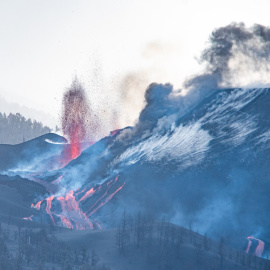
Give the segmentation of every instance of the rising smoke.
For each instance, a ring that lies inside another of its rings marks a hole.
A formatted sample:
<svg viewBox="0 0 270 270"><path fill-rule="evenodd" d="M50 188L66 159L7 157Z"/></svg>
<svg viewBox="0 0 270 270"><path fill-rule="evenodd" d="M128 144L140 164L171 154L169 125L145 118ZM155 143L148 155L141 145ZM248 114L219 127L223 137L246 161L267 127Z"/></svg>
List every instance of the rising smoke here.
<svg viewBox="0 0 270 270"><path fill-rule="evenodd" d="M264 85L270 81L270 28L256 24L251 27L246 27L244 23L232 23L227 26L219 28L213 31L209 39L209 46L202 52L199 63L205 66L202 74L195 75L185 81L183 90L174 90L172 85L152 83L145 92L145 106L141 112L137 123L134 132L141 131L150 131L159 124L164 122L169 116L169 120L181 117L207 96L216 91L223 88L248 87L256 87ZM187 92L184 96L183 92ZM174 115L177 117L170 117Z"/></svg>
<svg viewBox="0 0 270 270"><path fill-rule="evenodd" d="M256 24L249 28L246 27L244 23L232 23L227 26L219 28L213 31L209 40L209 45L203 52L200 58L200 63L205 64L205 73L192 78L185 83L185 87L198 88L203 88L238 87L242 87L252 83L269 83L270 57L270 28Z"/></svg>

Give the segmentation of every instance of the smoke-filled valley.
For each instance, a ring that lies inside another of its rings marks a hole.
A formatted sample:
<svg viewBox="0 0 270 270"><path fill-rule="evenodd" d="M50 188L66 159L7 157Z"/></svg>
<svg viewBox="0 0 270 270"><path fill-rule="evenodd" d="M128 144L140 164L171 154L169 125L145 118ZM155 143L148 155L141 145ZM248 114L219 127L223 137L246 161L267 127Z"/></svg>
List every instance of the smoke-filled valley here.
<svg viewBox="0 0 270 270"><path fill-rule="evenodd" d="M242 23L234 23L213 31L208 46L203 52L200 60L205 68L203 73L189 77L181 90L175 89L172 84L151 83L145 91L145 105L138 117L136 124L107 132L107 136L98 138L102 128L102 118L93 108L82 83L76 78L63 95L61 123L63 136L49 133L16 145L0 144L0 202L0 263L1 269L134 269L206 269L270 269L269 255L270 249L270 219L268 215L270 204L270 182L269 173L270 151L270 88L266 88L269 81L270 40L270 28L258 24L248 28Z"/></svg>

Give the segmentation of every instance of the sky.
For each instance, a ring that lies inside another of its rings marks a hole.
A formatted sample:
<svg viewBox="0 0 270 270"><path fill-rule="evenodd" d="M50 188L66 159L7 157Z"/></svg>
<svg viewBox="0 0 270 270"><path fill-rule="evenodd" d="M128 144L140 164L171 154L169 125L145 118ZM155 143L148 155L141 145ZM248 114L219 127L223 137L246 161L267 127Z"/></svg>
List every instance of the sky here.
<svg viewBox="0 0 270 270"><path fill-rule="evenodd" d="M143 105L143 95L146 88L151 82L172 83L176 89L181 88L185 79L201 70L197 60L207 44L209 36L214 29L232 22L243 22L248 26L257 23L270 27L269 0L228 0L224 1L210 0L73 0L0 0L0 75L0 98L7 103L0 102L0 112L12 108L30 108L34 119L40 120L52 127L59 123L63 93L70 85L75 75L82 82L87 92L91 104L103 123L105 133L110 130L134 124Z"/></svg>

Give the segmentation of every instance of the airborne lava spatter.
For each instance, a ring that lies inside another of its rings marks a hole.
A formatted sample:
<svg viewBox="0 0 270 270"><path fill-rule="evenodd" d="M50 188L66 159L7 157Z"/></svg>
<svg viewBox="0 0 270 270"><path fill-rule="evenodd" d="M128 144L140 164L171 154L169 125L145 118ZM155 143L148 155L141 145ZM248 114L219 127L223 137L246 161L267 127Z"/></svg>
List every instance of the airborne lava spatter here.
<svg viewBox="0 0 270 270"><path fill-rule="evenodd" d="M96 131L96 126L97 120L93 115L86 93L83 87L79 82L76 77L68 90L64 94L62 104L62 120L61 118L62 125L62 129L63 133L67 136L70 142L70 151L67 151L66 152L67 155L70 152L70 156L66 157L68 159L74 159L78 157L82 151L81 147L81 143L87 141L92 142L93 140L92 136Z"/></svg>

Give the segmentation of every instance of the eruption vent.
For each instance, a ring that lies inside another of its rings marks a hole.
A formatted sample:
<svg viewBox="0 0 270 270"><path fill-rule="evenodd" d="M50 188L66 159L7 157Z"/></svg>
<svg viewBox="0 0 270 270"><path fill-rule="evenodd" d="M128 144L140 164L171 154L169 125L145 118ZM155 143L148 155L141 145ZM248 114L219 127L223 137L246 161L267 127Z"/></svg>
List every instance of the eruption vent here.
<svg viewBox="0 0 270 270"><path fill-rule="evenodd" d="M91 137L95 133L96 127L94 123L96 121L90 106L87 96L83 87L80 83L76 77L68 90L64 93L62 105L62 129L65 136L69 139L70 143L70 151L71 159L77 158L81 152L81 143L91 141Z"/></svg>

